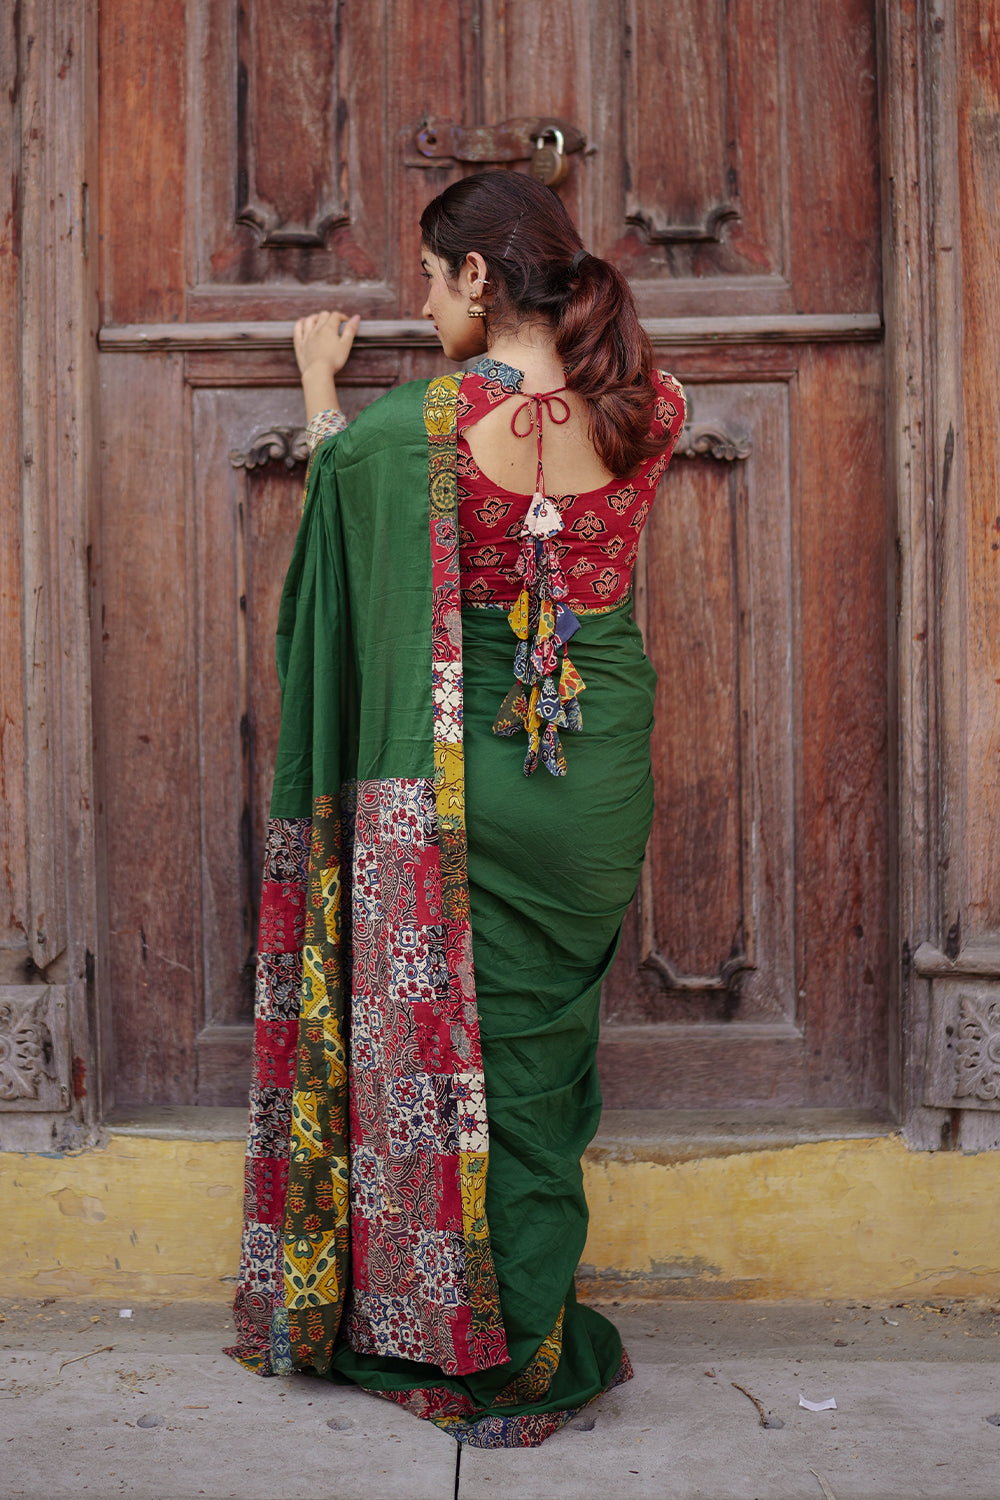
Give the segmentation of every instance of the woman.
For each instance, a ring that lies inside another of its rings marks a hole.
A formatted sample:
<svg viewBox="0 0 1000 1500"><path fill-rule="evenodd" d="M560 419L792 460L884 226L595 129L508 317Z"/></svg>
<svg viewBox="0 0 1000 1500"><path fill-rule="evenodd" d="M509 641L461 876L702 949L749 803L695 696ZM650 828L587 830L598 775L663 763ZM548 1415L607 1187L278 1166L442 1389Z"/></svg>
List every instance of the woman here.
<svg viewBox="0 0 1000 1500"><path fill-rule="evenodd" d="M459 180L429 205L421 220L426 307L449 361L479 360L468 372L412 383L384 395L347 427L334 390L358 325L337 312L302 320L295 339L315 452L277 630L282 722L263 885L255 1053L235 1357L264 1375L303 1368L380 1393L478 1446L534 1445L631 1371L614 1326L574 1300L573 1276L587 1232L580 1159L600 1120L595 1064L600 990L637 880L653 811L649 748L655 680L630 613L630 580L641 528L685 416L680 387L656 372L626 284L613 266L586 253L558 197L526 175L491 171Z"/></svg>

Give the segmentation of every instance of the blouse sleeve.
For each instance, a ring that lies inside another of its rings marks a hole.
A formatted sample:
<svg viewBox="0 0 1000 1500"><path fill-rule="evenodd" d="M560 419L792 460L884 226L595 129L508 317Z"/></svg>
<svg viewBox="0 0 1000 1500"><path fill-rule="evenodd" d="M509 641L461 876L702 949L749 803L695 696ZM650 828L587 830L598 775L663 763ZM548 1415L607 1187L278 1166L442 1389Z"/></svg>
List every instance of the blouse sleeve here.
<svg viewBox="0 0 1000 1500"><path fill-rule="evenodd" d="M651 431L663 439L663 449L648 462L641 475L642 481L651 488L655 488L672 456L687 417L687 403L682 387L673 376L665 372L656 370L652 372L656 395Z"/></svg>
<svg viewBox="0 0 1000 1500"><path fill-rule="evenodd" d="M325 440L347 428L348 420L340 410L326 409L315 414L308 423L305 433L308 457L302 503L304 509L315 457L318 448Z"/></svg>
<svg viewBox="0 0 1000 1500"><path fill-rule="evenodd" d="M347 419L340 410L327 409L318 413L310 420L306 429L306 439L310 455L314 452L317 446L328 437L343 430L347 425Z"/></svg>

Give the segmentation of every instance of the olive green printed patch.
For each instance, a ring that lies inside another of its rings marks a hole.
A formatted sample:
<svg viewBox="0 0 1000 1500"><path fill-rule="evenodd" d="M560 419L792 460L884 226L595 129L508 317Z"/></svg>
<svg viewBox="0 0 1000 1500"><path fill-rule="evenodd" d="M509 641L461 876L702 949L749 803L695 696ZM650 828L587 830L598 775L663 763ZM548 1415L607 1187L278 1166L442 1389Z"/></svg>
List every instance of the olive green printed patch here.
<svg viewBox="0 0 1000 1500"><path fill-rule="evenodd" d="M283 1228L284 1305L289 1311L290 1353L293 1366L328 1370L349 1279L348 1065L346 1045L346 999L343 982L342 917L344 855L341 798L332 794L314 797L307 869L302 993L292 1095L288 1185Z"/></svg>

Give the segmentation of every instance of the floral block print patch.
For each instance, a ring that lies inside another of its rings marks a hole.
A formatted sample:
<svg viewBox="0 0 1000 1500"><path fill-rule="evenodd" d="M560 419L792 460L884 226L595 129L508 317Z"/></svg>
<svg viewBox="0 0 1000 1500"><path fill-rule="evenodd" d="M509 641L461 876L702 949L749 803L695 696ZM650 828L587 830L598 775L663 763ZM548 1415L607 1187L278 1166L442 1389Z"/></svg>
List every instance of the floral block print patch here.
<svg viewBox="0 0 1000 1500"><path fill-rule="evenodd" d="M463 938L440 919L440 816L433 778L358 782L352 888L353 957L350 1080L352 1298L344 1329L356 1352L412 1358L457 1375L507 1360L483 1203L488 1137L471 964L466 964Z"/></svg>
<svg viewBox="0 0 1000 1500"><path fill-rule="evenodd" d="M441 742L458 742L462 736L462 668L460 662L434 661L432 672L436 730L440 735Z"/></svg>
<svg viewBox="0 0 1000 1500"><path fill-rule="evenodd" d="M273 1224L259 1222L252 1218L249 1201L245 1206L239 1274L239 1288L234 1307L237 1344L225 1351L250 1369L263 1374L271 1373L270 1329L276 1305L280 1305L281 1287L281 1229Z"/></svg>
<svg viewBox="0 0 1000 1500"><path fill-rule="evenodd" d="M260 953L257 960L256 1015L260 1019L295 1020L299 1012L302 973L301 952Z"/></svg>
<svg viewBox="0 0 1000 1500"><path fill-rule="evenodd" d="M262 1087L254 1082L250 1092L250 1121L246 1156L252 1160L257 1158L270 1159L283 1163L287 1160L291 1117L291 1087Z"/></svg>
<svg viewBox="0 0 1000 1500"><path fill-rule="evenodd" d="M456 1126L460 1152L465 1153L486 1153L488 1149L488 1130L484 1082L481 1073L464 1073L456 1076L456 1090L458 1105Z"/></svg>

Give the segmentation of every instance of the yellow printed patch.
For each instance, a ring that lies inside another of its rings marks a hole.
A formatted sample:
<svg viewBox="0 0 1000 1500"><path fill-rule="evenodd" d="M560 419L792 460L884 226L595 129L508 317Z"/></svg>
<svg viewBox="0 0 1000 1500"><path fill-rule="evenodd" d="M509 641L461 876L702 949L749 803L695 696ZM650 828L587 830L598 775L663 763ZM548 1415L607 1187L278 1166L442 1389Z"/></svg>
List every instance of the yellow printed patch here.
<svg viewBox="0 0 1000 1500"><path fill-rule="evenodd" d="M324 1156L323 1131L319 1116L320 1097L315 1091L295 1090L292 1096L292 1112L290 1153L291 1159L299 1162Z"/></svg>
<svg viewBox="0 0 1000 1500"><path fill-rule="evenodd" d="M339 1252L343 1236L336 1230L324 1234L306 1234L298 1238L286 1236L283 1265L285 1306L290 1309L335 1304L341 1300L345 1289L341 1284L342 1257Z"/></svg>
<svg viewBox="0 0 1000 1500"><path fill-rule="evenodd" d="M488 1230L485 1205L488 1155L484 1153L459 1153L463 1220L463 1238L467 1241L484 1241L488 1239Z"/></svg>
<svg viewBox="0 0 1000 1500"><path fill-rule="evenodd" d="M320 948L307 944L303 949L302 1003L301 1014L303 1019L314 1019L325 1018L329 1013L329 1005L323 961Z"/></svg>
<svg viewBox="0 0 1000 1500"><path fill-rule="evenodd" d="M327 1069L329 1089L336 1091L347 1088L348 1076L347 1060L340 1026L337 1020L332 1016L324 1021L324 1051Z"/></svg>
<svg viewBox="0 0 1000 1500"><path fill-rule="evenodd" d="M423 415L426 431L432 436L447 436L455 431L456 405L461 377L454 374L448 374L431 381L424 398Z"/></svg>
<svg viewBox="0 0 1000 1500"><path fill-rule="evenodd" d="M537 641L541 642L551 638L555 631L555 615L551 601L546 600L541 604L538 628L536 634Z"/></svg>
<svg viewBox="0 0 1000 1500"><path fill-rule="evenodd" d="M512 630L519 639L526 640L529 632L529 610L530 602L528 590L522 590L511 610L508 617Z"/></svg>
<svg viewBox="0 0 1000 1500"><path fill-rule="evenodd" d="M339 865L334 864L319 872L321 892L321 905L324 918L327 940L333 944L338 944L340 937L340 906L341 886Z"/></svg>
<svg viewBox="0 0 1000 1500"><path fill-rule="evenodd" d="M560 676L559 689L560 700L565 703L576 696L585 689L585 683L565 652Z"/></svg>
<svg viewBox="0 0 1000 1500"><path fill-rule="evenodd" d="M558 1368L562 1350L562 1335L565 1307L562 1306L553 1329L540 1346L534 1358L521 1374L508 1383L493 1400L492 1404L496 1406L527 1404L541 1400L547 1393Z"/></svg>
<svg viewBox="0 0 1000 1500"><path fill-rule="evenodd" d="M541 724L541 719L537 711L537 706L540 694L540 687L536 684L531 690L528 707L528 712L525 722L529 734L537 734Z"/></svg>
<svg viewBox="0 0 1000 1500"><path fill-rule="evenodd" d="M439 817L450 817L463 821L464 801L464 754L461 742L434 745L435 773L435 795Z"/></svg>

